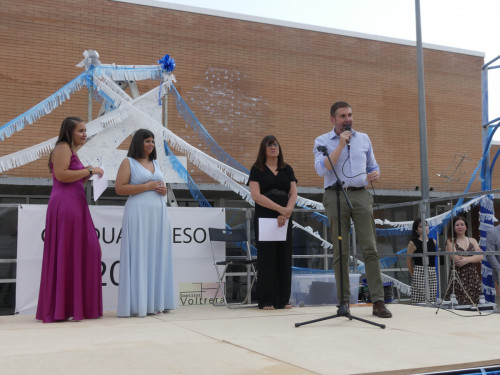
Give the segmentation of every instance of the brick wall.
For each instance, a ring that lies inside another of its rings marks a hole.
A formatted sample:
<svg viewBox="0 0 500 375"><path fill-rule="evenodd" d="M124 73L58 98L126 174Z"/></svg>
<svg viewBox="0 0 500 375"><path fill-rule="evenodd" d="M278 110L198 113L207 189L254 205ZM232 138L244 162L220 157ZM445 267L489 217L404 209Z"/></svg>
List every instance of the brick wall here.
<svg viewBox="0 0 500 375"><path fill-rule="evenodd" d="M249 169L254 161L260 141L264 135L275 134L281 142L286 160L294 167L300 185L318 187L323 183L314 171L312 150L315 137L330 130L329 107L336 100L346 100L353 106L355 128L370 134L383 177L376 187L394 190L413 190L420 182L419 130L416 55L416 47L259 23L103 0L72 1L68 0L10 1L2 0L0 10L0 88L0 124L4 124L32 107L81 73L82 69L74 66L82 59L82 51L91 48L97 50L103 63L131 64L153 64L167 52L176 59L177 89L195 114L222 147ZM456 152L469 156L462 169L463 178L453 184L457 192L464 188L481 155L481 93L480 70L484 58L464 54L424 49L430 184L436 190L448 190L449 186L438 174L452 164ZM83 90L49 115L0 143L0 156L25 148L57 135L61 121L67 114L87 118L87 93ZM174 101L169 101L169 128L194 145L201 143L176 113ZM47 158L2 174L7 176L48 177ZM158 82L139 82L141 92L151 89ZM209 182L201 172L193 172L196 181ZM100 106L94 102L94 117ZM480 185L476 182L472 190L480 190Z"/></svg>

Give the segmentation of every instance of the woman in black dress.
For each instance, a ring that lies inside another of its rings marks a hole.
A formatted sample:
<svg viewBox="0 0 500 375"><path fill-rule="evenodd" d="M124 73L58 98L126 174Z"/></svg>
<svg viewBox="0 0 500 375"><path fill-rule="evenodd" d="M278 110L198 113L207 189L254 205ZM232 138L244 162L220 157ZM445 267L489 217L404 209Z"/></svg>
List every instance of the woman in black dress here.
<svg viewBox="0 0 500 375"><path fill-rule="evenodd" d="M291 308L289 301L291 290L292 244L292 211L297 199L296 179L292 168L284 162L282 150L275 136L270 135L263 138L259 150L257 159L250 172L249 183L252 198L255 202L255 210L254 225L258 251L258 272L257 285L259 309L272 310L280 308ZM286 241L259 241L259 218L275 218L279 227L287 225Z"/></svg>
<svg viewBox="0 0 500 375"><path fill-rule="evenodd" d="M423 257L407 257L407 264L411 277L411 298L412 306L421 303L425 303L425 272L423 262ZM420 218L414 219L412 230L412 236L407 248L407 254L423 254L423 226ZM435 256L428 256L428 281L430 292L430 302L435 302L437 298L437 275L435 265ZM429 227L426 222L427 251L428 253L436 252L436 242L434 239L428 238L429 231Z"/></svg>

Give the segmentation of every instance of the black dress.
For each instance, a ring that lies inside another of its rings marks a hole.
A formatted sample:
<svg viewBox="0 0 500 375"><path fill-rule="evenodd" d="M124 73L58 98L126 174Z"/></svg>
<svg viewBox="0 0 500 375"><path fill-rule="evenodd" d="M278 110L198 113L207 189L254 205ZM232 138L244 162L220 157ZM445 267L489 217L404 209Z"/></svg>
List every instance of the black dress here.
<svg viewBox="0 0 500 375"><path fill-rule="evenodd" d="M259 218L278 218L279 212L261 206L256 203L255 206L254 225L257 248L258 271L257 286L259 309L268 306L273 306L276 308L282 308L289 303L291 288L292 244L292 222L291 217L288 222L287 238L285 242L275 241L259 241ZM279 170L276 176L267 166L262 172L254 166L250 172L249 181L255 181L259 183L261 194L265 195L274 202L284 207L287 205L291 182L297 182L292 168L288 165L283 169Z"/></svg>

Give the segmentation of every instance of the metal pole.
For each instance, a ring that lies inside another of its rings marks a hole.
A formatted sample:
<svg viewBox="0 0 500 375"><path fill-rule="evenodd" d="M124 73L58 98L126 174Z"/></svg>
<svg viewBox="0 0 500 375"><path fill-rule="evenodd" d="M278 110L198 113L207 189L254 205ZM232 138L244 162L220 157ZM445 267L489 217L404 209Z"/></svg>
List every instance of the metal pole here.
<svg viewBox="0 0 500 375"><path fill-rule="evenodd" d="M92 95L91 91L92 89L93 88L89 87L88 98L88 116L87 122L93 121L92 120L92 100ZM93 76L91 79L93 80Z"/></svg>
<svg viewBox="0 0 500 375"><path fill-rule="evenodd" d="M483 126L489 122L489 109L488 86L488 63L481 68L481 83L482 103L482 148L483 154L486 149L486 143L488 136L489 130L489 126L483 127ZM489 172L490 160L489 155L485 155L485 159L483 163L483 181L489 181L489 178L484 178L489 176ZM487 190L491 189L491 181L489 187L483 182L482 186L483 190Z"/></svg>
<svg viewBox="0 0 500 375"><path fill-rule="evenodd" d="M428 158L427 142L426 119L425 91L424 76L424 70L423 53L421 33L420 16L420 7L419 0L415 0L416 14L416 29L417 51L418 86L419 110L420 140L421 175L421 182L422 186L421 193L423 200L429 200ZM430 214L427 210L426 215ZM429 203L426 203L428 209Z"/></svg>
<svg viewBox="0 0 500 375"><path fill-rule="evenodd" d="M165 128L168 128L168 94L166 91L162 98L162 123ZM174 207L178 207L178 204L175 197L171 184L167 183L166 185L167 189L167 199L168 205Z"/></svg>
<svg viewBox="0 0 500 375"><path fill-rule="evenodd" d="M427 249L426 222L426 217L430 217L429 188L428 163L427 137L426 126L425 86L424 79L424 71L423 52L421 32L420 0L415 0L416 26L417 67L418 75L419 120L420 130L420 148L421 170L421 194L423 203L421 211L421 220L423 232L423 258L425 285L426 305L430 304L429 303L428 266Z"/></svg>
<svg viewBox="0 0 500 375"><path fill-rule="evenodd" d="M168 128L168 93L165 93L162 98L162 123L165 128Z"/></svg>

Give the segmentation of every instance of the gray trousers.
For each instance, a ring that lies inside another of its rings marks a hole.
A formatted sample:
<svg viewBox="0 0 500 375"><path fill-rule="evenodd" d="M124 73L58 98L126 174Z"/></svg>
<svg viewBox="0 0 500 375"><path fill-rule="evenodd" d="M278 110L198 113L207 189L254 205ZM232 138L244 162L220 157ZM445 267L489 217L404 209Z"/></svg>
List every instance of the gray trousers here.
<svg viewBox="0 0 500 375"><path fill-rule="evenodd" d="M373 197L366 188L361 190L349 191L347 193L353 207L352 212L349 208L341 191L340 194L340 210L342 250L343 278L344 302L349 302L350 298L349 266L350 242L349 234L350 228L350 219L352 219L356 233L356 238L362 253L365 265L365 269L371 301L374 303L380 301L384 301L384 293L378 254L376 248L376 236L373 212ZM341 297L340 276L339 248L338 239L337 192L333 190L325 190L323 201L329 221L331 238L334 250L334 268L336 280L337 294L339 301Z"/></svg>

